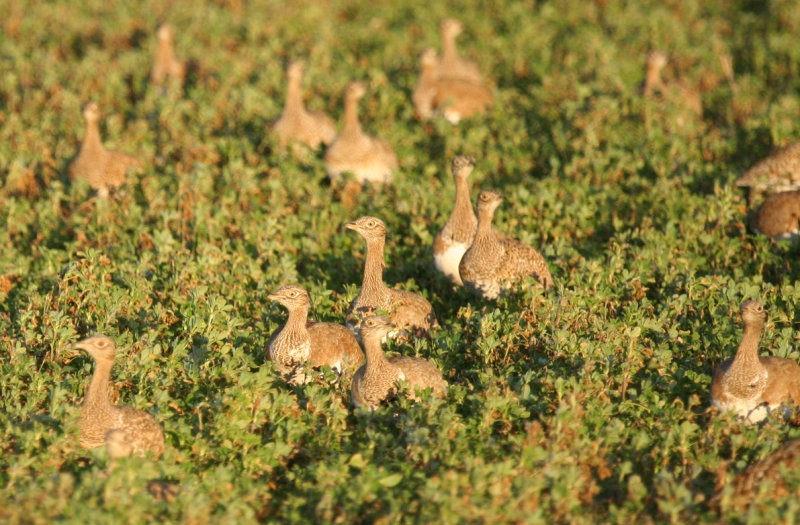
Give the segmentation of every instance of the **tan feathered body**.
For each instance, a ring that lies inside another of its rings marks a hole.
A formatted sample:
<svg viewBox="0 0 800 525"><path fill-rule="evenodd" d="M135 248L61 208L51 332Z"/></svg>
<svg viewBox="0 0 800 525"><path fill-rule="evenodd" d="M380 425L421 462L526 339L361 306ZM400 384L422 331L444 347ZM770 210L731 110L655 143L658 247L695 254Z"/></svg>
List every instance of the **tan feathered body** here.
<svg viewBox="0 0 800 525"><path fill-rule="evenodd" d="M323 112L307 110L303 104L301 91L304 63L297 61L291 63L287 70L288 82L284 110L278 120L273 124L272 131L278 136L280 146L285 147L291 142L298 142L306 145L313 149L318 148L322 144L330 144L336 136L336 129L334 121Z"/></svg>
<svg viewBox="0 0 800 525"><path fill-rule="evenodd" d="M424 297L409 291L388 288L383 281L383 255L386 231L384 223L375 217L366 216L345 225L347 228L357 231L366 241L366 256L362 286L358 296L352 302L347 313L347 325L354 333L359 334L361 322L365 317L383 312L388 314L390 321L396 325L398 330L394 335L411 332L418 336L427 333L437 322L432 306Z"/></svg>
<svg viewBox="0 0 800 525"><path fill-rule="evenodd" d="M794 361L776 356L758 356L759 339L765 320L763 305L756 301L745 301L741 307L741 313L745 326L743 337L735 356L722 362L715 370L711 387L711 398L712 404L722 410L728 410L752 423L759 422L767 417L770 410L778 407L789 399L800 406L800 365Z"/></svg>
<svg viewBox="0 0 800 525"><path fill-rule="evenodd" d="M70 164L69 173L71 180L86 179L91 187L102 197L107 197L110 193L124 184L129 170L143 167L142 163L136 158L131 155L106 149L103 145L100 136L98 120L100 115L98 105L91 102L86 104L83 111L86 123L86 133L78 155Z"/></svg>
<svg viewBox="0 0 800 525"><path fill-rule="evenodd" d="M439 73L439 66L440 62L431 48L422 53L420 76L412 97L418 114L423 119L427 119L438 113L442 115L453 124L459 123L461 119L486 112L492 105L492 96L489 90L479 84L458 78L441 77Z"/></svg>
<svg viewBox="0 0 800 525"><path fill-rule="evenodd" d="M396 393L396 385L398 381L407 381L409 390L409 396L413 399L418 399L415 389L431 388L434 395L441 397L446 392L447 384L437 367L426 360L407 356L398 356L386 358L381 348L381 341L396 327L384 316L371 316L364 319L361 331L367 362L354 374L351 386L351 394L354 405L358 408L365 408L373 410Z"/></svg>
<svg viewBox="0 0 800 525"><path fill-rule="evenodd" d="M304 368L307 364L312 367L329 366L338 374L348 377L363 361L363 355L359 346L353 335L346 327L332 323L319 322L313 323L307 321L309 306L309 299L306 291L298 286L289 285L281 288L268 297L279 302L290 311L287 322L274 332L269 341L267 356L273 362L280 373L289 377L292 382L303 383L312 380L314 375L305 372Z"/></svg>
<svg viewBox="0 0 800 525"><path fill-rule="evenodd" d="M754 228L757 232L777 239L793 239L800 235L800 191L789 191L770 195L761 205L756 216Z"/></svg>
<svg viewBox="0 0 800 525"><path fill-rule="evenodd" d="M327 150L325 156L326 169L330 178L336 179L345 172L350 172L354 174L356 181L362 184L366 182L386 183L390 182L394 171L398 169L398 159L392 147L385 140L365 134L362 129L358 119L357 108L358 101L364 96L366 89L364 85L359 82L353 82L348 86L345 96L345 110L343 127L341 131Z"/></svg>
<svg viewBox="0 0 800 525"><path fill-rule="evenodd" d="M161 427L151 415L145 412L131 407L112 405L108 400L108 385L115 352L115 345L109 338L102 336L95 336L76 343L76 347L87 351L95 362L95 370L83 403L79 424L80 436L79 441L81 446L88 449L105 446L109 432L113 430L124 432L129 453L143 453L149 451L159 457L164 451L164 437Z"/></svg>
<svg viewBox="0 0 800 525"><path fill-rule="evenodd" d="M503 198L497 191L485 190L478 196L478 223L475 237L471 246L463 256L459 265L459 273L466 288L484 299L496 299L512 286L515 280L529 276L535 277L544 288L548 289L553 286L553 280L543 256L530 246L515 240L504 237L492 228L493 215Z"/></svg>
<svg viewBox="0 0 800 525"><path fill-rule="evenodd" d="M479 86L483 84L483 76L477 63L471 60L463 58L459 55L456 44L456 39L463 30L462 24L457 20L450 18L443 20L440 24L440 32L442 43L442 57L438 64L438 78L445 79L461 80Z"/></svg>

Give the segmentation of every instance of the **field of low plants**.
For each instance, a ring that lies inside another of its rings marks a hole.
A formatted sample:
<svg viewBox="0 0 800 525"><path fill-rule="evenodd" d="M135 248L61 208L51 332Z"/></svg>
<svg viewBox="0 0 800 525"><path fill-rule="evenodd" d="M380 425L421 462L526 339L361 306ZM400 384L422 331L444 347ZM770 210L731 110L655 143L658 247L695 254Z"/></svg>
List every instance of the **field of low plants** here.
<svg viewBox="0 0 800 525"><path fill-rule="evenodd" d="M206 2L12 0L0 3L0 502L0 522L134 522L231 523L560 522L564 523L721 522L775 523L800 521L798 492L734 509L729 490L712 502L716 488L800 433L798 413L754 427L709 407L709 388L714 367L735 352L742 330L738 307L744 299L761 299L769 310L761 352L799 360L800 247L751 233L746 194L732 184L754 162L800 136L800 10L794 0L718 0L423 2L217 0ZM313 319L341 323L361 283L365 242L342 225L369 213L387 224L385 281L422 294L433 304L441 326L429 338L385 345L388 352L420 356L436 363L451 386L445 400L400 401L371 413L353 411L347 384L331 384L332 374L308 385L290 386L265 358L266 341L287 315L266 296L283 284L298 283L310 291ZM432 266L431 242L452 208L451 159L461 153L477 158L471 188L497 188L508 198L495 216L497 229L541 249L557 286L547 293L531 283L494 303L451 286ZM363 127L393 144L401 164L392 186L349 193L350 186L328 182L321 151L300 160L279 151L268 129L283 107L286 63L300 57L307 63L304 93L308 105L341 120L343 88L356 78L369 90L360 105ZM120 403L151 412L164 428L168 450L158 462L131 457L109 472L105 450L84 451L76 443L80 405L93 368L91 358L69 345L94 333L107 334L119 344L112 380ZM460 51L480 63L493 88L495 108L454 127L442 119L419 122L410 101L423 47L439 46L438 21L451 15L463 21ZM145 164L113 198L98 200L85 182L70 184L66 171L85 130L80 107L90 99L100 104L105 146L137 155ZM703 119L683 118L678 102L644 99L640 90L649 49L664 49L672 58L664 74L703 88ZM158 23L167 20L174 26L176 54L197 62L185 86L162 93L148 83ZM155 501L146 488L152 479L177 484L181 491L172 502ZM727 78L719 58L731 56L735 78Z"/></svg>

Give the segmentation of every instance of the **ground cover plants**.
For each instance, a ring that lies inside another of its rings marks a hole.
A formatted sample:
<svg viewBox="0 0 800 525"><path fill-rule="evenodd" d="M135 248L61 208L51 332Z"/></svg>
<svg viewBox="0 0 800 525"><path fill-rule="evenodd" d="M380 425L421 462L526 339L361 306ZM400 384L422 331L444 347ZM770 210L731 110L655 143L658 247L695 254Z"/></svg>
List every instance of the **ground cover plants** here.
<svg viewBox="0 0 800 525"><path fill-rule="evenodd" d="M799 434L797 413L756 428L708 408L712 368L734 352L742 331L737 309L744 298L763 299L769 310L762 351L798 360L799 247L750 233L745 194L732 186L736 176L774 148L796 138L800 91L800 12L793 1L574 1L447 4L443 2L129 2L2 2L0 92L0 244L0 520L14 522L190 522L602 522L789 522L797 520L800 504L792 495L735 510L725 498L712 503L715 486ZM353 413L346 386L325 380L293 387L278 377L263 356L270 333L285 320L285 310L267 300L268 293L293 281L309 289L315 319L343 323L347 303L358 293L364 242L341 225L367 213L387 222L386 280L422 294L432 303L442 326L429 338L388 349L433 360L451 385L446 401L400 402L371 414ZM557 286L549 293L530 286L492 303L454 289L432 268L431 242L450 211L453 188L448 164L457 153L476 156L472 188L495 188L507 195L495 226L542 250ZM296 57L308 61L304 90L309 105L340 118L343 88L354 78L369 86L360 108L364 126L393 144L401 167L390 187L350 195L325 178L321 152L301 161L278 151L267 129L282 107L285 63ZM159 462L130 458L109 474L103 450L86 452L77 447L77 418L92 364L68 345L93 332L113 336L120 349L112 376L120 402L150 411L164 427L168 450ZM495 107L486 115L452 126L440 119L424 124L415 119L410 99L421 48L438 45L437 24L445 16L457 16L465 26L460 50L478 61L494 85ZM95 200L86 184L69 184L65 172L84 132L79 106L89 99L99 102L105 145L137 155L148 165L112 200ZM669 73L705 86L703 119L676 123L677 108L641 97L645 55L653 47L670 52ZM176 51L198 63L184 88L162 94L148 85L157 23L165 19L175 27ZM172 503L154 502L145 485L154 478L181 485ZM727 82L718 57L726 53L734 59L735 85Z"/></svg>

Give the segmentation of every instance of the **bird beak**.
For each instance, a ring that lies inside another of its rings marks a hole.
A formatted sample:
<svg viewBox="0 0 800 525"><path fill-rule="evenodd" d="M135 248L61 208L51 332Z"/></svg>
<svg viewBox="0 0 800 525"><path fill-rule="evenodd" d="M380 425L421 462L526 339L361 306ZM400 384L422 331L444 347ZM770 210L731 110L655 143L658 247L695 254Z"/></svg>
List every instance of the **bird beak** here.
<svg viewBox="0 0 800 525"><path fill-rule="evenodd" d="M501 200L501 201L506 200L506 199L505 195L500 194L499 196Z"/></svg>
<svg viewBox="0 0 800 525"><path fill-rule="evenodd" d="M82 340L72 344L70 348L74 350L81 350L88 351L88 347L86 343L87 339L83 339L85 340Z"/></svg>
<svg viewBox="0 0 800 525"><path fill-rule="evenodd" d="M358 229L357 228L357 225L355 221L350 221L352 222L345 223L344 227L347 229L354 230Z"/></svg>
<svg viewBox="0 0 800 525"><path fill-rule="evenodd" d="M280 296L281 295L276 292L275 292L268 294L268 299L271 301L275 301L279 300Z"/></svg>

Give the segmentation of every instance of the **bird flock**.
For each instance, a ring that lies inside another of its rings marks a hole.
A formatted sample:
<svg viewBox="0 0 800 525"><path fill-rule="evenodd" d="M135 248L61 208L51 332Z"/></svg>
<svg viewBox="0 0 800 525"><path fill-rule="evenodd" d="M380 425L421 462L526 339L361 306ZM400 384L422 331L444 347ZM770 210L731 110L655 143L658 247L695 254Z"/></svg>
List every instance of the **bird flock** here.
<svg viewBox="0 0 800 525"><path fill-rule="evenodd" d="M343 225L365 240L365 255L361 289L347 309L346 325L308 320L311 301L306 290L294 284L283 285L268 295L288 311L286 322L272 334L264 355L290 384L302 384L320 378L320 368L329 367L338 381L349 384L352 404L357 409L374 410L402 393L415 401L425 397L426 390L435 398L446 399L447 383L438 367L432 361L405 355L386 356L382 347L388 338L402 342L429 335L439 325L431 303L421 295L387 285L383 277L385 243L391 235L384 220L368 214ZM432 265L456 287L463 287L481 299L493 301L519 287L540 286L546 293L557 287L546 261L540 252L493 227L494 213L506 198L498 191L486 188L479 192L473 209L468 180L476 165L473 157L461 154L451 160L455 195L451 216L435 236L432 248ZM328 177L334 182L351 175L357 184L389 185L399 165L397 154L386 140L366 134L359 123L358 103L368 92L364 84L355 80L345 88L343 121L339 132L333 120L323 113L307 110L302 99L303 61L288 64L284 111L271 127L279 147L302 157L307 151L325 147L324 160ZM773 411L784 412L788 401L800 406L800 365L789 359L759 355L759 342L766 318L764 304L749 299L740 306L745 331L735 355L720 364L714 372L710 395L712 404L753 424L763 422ZM108 386L116 351L114 340L97 334L72 345L94 359L94 372L84 398L79 425L82 448L106 447L111 461L133 454L163 455L165 442L161 426L151 414L131 407L113 405L109 400ZM459 55L455 41L464 28L458 20L448 18L440 23L441 56L433 49L424 49L419 56L419 75L411 98L419 120L441 117L454 125L493 107L492 92L478 64ZM800 235L800 142L788 145L749 169L735 184L750 189L749 202L754 206L767 193L754 215L753 230L777 239L792 239ZM105 149L99 133L100 108L92 101L82 107L86 128L81 148L69 167L70 179L85 179L100 198L109 198L124 185L129 172L146 167L136 156ZM676 125L703 113L698 90L679 79L665 80L660 76L669 59L666 53L654 49L647 57L643 95L657 103L667 98L687 109ZM735 498L744 498L764 479L780 480L782 470L798 464L799 441L786 443L773 456L741 473L735 483ZM185 81L189 63L175 57L172 26L164 24L157 29L157 52L149 80L156 88Z"/></svg>

